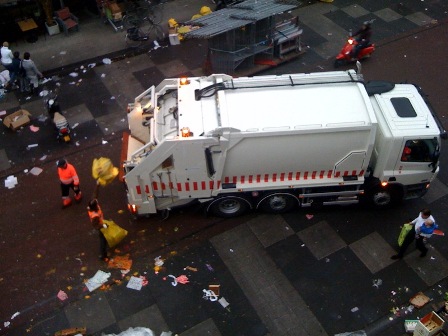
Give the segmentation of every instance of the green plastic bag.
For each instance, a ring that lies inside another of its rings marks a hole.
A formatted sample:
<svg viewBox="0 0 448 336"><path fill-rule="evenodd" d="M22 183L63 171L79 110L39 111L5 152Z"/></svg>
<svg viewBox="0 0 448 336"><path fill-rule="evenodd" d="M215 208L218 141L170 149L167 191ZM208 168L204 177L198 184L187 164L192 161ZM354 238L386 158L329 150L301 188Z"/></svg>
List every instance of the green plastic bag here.
<svg viewBox="0 0 448 336"><path fill-rule="evenodd" d="M109 247L113 247L120 243L127 235L128 234L127 230L124 229L117 225L114 221L110 220L103 220L103 222L109 227L105 228L102 228L101 231L106 239L108 243Z"/></svg>
<svg viewBox="0 0 448 336"><path fill-rule="evenodd" d="M401 247L407 234L412 230L413 226L413 225L409 223L405 223L403 226L398 238L398 245Z"/></svg>

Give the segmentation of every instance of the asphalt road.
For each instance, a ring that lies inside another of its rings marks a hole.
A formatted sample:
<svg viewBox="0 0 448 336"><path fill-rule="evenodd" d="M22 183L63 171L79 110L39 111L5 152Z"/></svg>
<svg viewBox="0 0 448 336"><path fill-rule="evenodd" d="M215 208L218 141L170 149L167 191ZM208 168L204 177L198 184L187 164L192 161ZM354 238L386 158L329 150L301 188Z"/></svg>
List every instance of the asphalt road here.
<svg viewBox="0 0 448 336"><path fill-rule="evenodd" d="M65 157L78 168L84 198L83 202L62 211L60 207L60 196L54 160L42 165L43 171L39 176L20 174L19 183L13 190L0 194L0 216L2 223L0 249L2 264L0 272L1 311L0 316L3 322L15 311L21 311L24 319L34 318L38 313L60 304L47 299L63 288L73 287L71 296L82 295L82 281L86 274L98 269L100 262L97 258L97 237L89 223L85 209L86 204L93 191L94 183L90 170L92 160L99 155L109 157L115 162L119 162L120 135L108 137L106 145L92 142L90 147L77 152L74 146L70 152L64 150ZM448 36L447 22L417 32L409 33L380 44L372 58L362 65L366 80L381 79L399 82L406 81L417 83L427 92L433 105L447 128L448 99L444 87L448 72L444 55L448 54ZM204 217L200 208L194 207L183 212L175 212L164 222L159 216L131 222L125 208L125 196L122 184L116 182L101 190L100 198L104 214L129 230L128 243L120 248L131 253L136 260L142 257L152 258L163 253L166 247L182 252L218 233L236 226L243 221L248 221L248 216L233 220ZM415 201L407 203L394 212L393 218L413 217L425 202ZM433 209L442 227L448 211L445 202L438 202ZM448 173L444 167L448 166L448 154L445 150L441 155L442 168L439 178L444 184L448 184ZM349 210L330 210L323 211L335 220L344 221ZM363 218L363 226L373 225L377 219L371 212L364 210L358 216ZM332 59L323 64L311 65L303 71L332 70ZM294 62L269 71L269 73L287 73L298 67ZM393 236L396 230L389 229Z"/></svg>

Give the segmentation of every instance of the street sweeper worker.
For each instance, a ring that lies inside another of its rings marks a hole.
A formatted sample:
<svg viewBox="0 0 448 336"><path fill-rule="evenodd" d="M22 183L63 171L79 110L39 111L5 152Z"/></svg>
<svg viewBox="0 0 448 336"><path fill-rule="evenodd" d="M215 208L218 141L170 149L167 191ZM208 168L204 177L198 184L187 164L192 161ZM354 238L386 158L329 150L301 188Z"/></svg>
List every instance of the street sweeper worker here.
<svg viewBox="0 0 448 336"><path fill-rule="evenodd" d="M79 185L80 183L78 175L73 165L69 164L65 159L60 159L57 163L59 179L60 179L62 196L62 207L64 208L70 206L72 202L69 194L71 189L74 191L75 195L74 194L75 201L80 202L82 198L82 194Z"/></svg>

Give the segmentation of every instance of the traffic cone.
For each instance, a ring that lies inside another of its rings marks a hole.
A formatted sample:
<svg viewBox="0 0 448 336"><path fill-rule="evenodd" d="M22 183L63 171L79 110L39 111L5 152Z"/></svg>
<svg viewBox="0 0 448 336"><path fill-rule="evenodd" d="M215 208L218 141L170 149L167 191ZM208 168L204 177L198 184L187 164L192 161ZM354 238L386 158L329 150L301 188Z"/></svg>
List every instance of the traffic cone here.
<svg viewBox="0 0 448 336"><path fill-rule="evenodd" d="M65 208L71 205L72 203L71 199L69 198L63 198L62 201L62 208Z"/></svg>
<svg viewBox="0 0 448 336"><path fill-rule="evenodd" d="M79 193L74 196L76 202L80 202L82 198L82 194L80 190Z"/></svg>

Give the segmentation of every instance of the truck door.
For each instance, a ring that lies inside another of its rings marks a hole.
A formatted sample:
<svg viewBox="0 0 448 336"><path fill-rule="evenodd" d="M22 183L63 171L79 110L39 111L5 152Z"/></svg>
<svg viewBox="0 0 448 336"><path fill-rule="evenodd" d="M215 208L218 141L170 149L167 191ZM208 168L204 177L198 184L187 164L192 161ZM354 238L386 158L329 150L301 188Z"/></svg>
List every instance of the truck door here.
<svg viewBox="0 0 448 336"><path fill-rule="evenodd" d="M394 172L394 174L400 182L406 185L409 185L421 183L430 182L438 166L439 147L437 138L427 139L410 139L408 138L403 141L401 149L401 154L397 161Z"/></svg>

